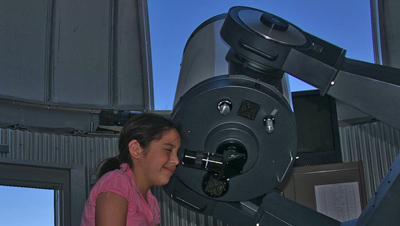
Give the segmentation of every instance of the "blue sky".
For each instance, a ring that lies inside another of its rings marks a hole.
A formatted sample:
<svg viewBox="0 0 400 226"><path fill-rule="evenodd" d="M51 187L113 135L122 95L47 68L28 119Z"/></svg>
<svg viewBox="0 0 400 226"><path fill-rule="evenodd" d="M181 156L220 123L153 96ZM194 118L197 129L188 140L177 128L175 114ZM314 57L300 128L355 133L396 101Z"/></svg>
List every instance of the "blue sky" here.
<svg viewBox="0 0 400 226"><path fill-rule="evenodd" d="M283 18L296 25L305 31L343 48L347 50L347 57L364 61L373 62L373 54L370 9L369 1L353 0L354 1L342 0L332 1L310 0L297 1L291 0L200 0L196 1L180 0L148 0L152 57L155 104L155 110L171 110L173 104L175 91L178 78L183 49L191 33L204 21L216 15L227 12L231 6L247 6L263 10ZM8 187L0 187L0 224L9 226L20 225L44 226L53 224L48 219L43 217L42 213L37 211L54 211L53 202L53 192L48 190L13 188L15 192L10 192ZM309 87L297 82L291 84L292 91L300 90ZM29 223L23 223L23 219L30 219ZM4 223L8 220L15 223Z"/></svg>
<svg viewBox="0 0 400 226"><path fill-rule="evenodd" d="M37 189L18 187L0 186L0 226L19 226L23 225L40 226L49 226L54 225L54 191L47 189Z"/></svg>
<svg viewBox="0 0 400 226"><path fill-rule="evenodd" d="M151 43L154 87L155 105L155 110L171 110L173 105L175 91L184 47L191 33L204 21L216 15L227 12L231 6L247 6L263 10L276 15L296 25L305 31L347 50L346 57L365 61L373 62L372 34L371 28L370 5L369 1L362 1L358 0L350 1L341 0L335 1L305 0L301 1L287 0L209 0L196 1L177 0L164 1L148 0ZM296 91L311 87L302 83L291 81L291 90Z"/></svg>

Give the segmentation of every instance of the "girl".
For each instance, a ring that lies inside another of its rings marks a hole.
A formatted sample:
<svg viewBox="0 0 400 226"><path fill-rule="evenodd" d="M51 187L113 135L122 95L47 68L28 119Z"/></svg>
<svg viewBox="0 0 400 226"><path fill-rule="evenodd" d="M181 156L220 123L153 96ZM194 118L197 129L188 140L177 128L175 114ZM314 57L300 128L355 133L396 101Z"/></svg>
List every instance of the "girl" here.
<svg viewBox="0 0 400 226"><path fill-rule="evenodd" d="M125 124L120 134L118 147L119 151L119 155L106 160L100 169L99 180L92 189L89 197L86 202L81 224L81 226L101 226L105 225L110 226L118 226L122 225L133 226L141 226L156 225L160 224L160 212L157 200L150 190L151 186L160 186L168 183L176 167L179 163L177 155L181 142L180 129L171 121L161 116L150 113L142 113L135 116Z"/></svg>

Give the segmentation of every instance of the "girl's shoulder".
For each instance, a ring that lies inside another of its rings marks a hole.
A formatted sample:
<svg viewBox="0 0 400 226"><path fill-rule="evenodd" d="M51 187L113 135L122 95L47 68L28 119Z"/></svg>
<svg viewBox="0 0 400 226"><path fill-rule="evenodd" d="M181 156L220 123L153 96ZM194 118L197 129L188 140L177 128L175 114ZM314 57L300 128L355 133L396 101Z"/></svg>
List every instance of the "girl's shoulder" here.
<svg viewBox="0 0 400 226"><path fill-rule="evenodd" d="M133 186L132 185L134 179L129 175L129 173L121 169L118 169L111 171L103 175L95 185L92 190L96 195L103 192L112 192L123 196L129 199L129 198L132 193Z"/></svg>

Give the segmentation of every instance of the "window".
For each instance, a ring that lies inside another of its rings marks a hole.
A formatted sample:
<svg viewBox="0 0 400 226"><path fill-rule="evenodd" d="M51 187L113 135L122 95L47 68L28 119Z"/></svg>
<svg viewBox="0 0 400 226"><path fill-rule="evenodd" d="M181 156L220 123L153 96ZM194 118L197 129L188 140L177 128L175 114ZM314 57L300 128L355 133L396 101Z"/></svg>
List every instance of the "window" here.
<svg viewBox="0 0 400 226"><path fill-rule="evenodd" d="M32 166L8 164L0 164L0 211L1 209L0 218L3 223L3 215L10 215L11 223L5 225L28 225L37 226L33 223L37 218L40 226L53 225L58 226L71 225L70 170L50 168L41 166ZM42 217L35 215L34 211L41 211L35 213L47 215ZM51 217L52 224L46 224L50 220L46 218ZM23 220L30 220L27 224L22 223ZM14 208L13 204L20 205ZM32 197L36 195L41 195L39 197ZM3 212L4 207L7 211ZM35 200L36 198L41 201ZM49 203L51 199L51 205ZM39 203L43 201L44 203Z"/></svg>
<svg viewBox="0 0 400 226"><path fill-rule="evenodd" d="M52 226L55 222L54 206L55 202L55 190L51 189L34 188L10 186L6 186L0 185L0 217L2 224L10 226L28 225L35 226Z"/></svg>

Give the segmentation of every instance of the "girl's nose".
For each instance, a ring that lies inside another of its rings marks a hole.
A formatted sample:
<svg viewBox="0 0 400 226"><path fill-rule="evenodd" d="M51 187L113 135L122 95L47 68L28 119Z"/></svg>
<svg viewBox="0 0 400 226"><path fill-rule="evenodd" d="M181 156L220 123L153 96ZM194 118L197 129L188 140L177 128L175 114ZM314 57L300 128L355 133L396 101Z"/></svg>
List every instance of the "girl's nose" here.
<svg viewBox="0 0 400 226"><path fill-rule="evenodd" d="M170 162L174 165L178 165L179 163L179 159L176 152L172 152L171 156L170 157Z"/></svg>

